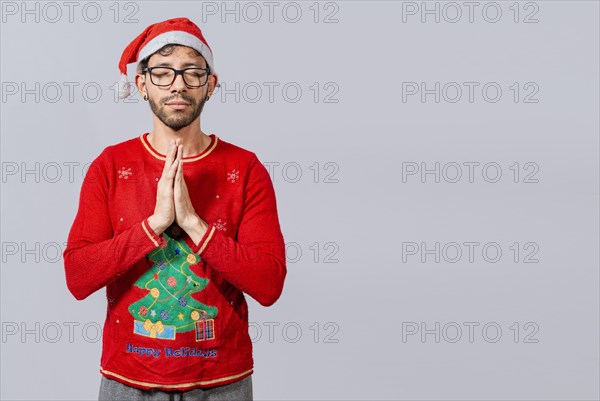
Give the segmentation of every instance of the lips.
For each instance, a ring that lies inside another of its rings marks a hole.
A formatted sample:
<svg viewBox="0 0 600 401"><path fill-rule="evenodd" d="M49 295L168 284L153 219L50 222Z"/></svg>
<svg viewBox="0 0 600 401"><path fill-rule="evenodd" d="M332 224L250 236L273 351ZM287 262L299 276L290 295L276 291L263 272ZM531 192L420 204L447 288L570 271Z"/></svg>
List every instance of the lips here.
<svg viewBox="0 0 600 401"><path fill-rule="evenodd" d="M174 109L183 109L191 105L189 103L181 102L170 102L172 103L168 103L165 105L169 106Z"/></svg>

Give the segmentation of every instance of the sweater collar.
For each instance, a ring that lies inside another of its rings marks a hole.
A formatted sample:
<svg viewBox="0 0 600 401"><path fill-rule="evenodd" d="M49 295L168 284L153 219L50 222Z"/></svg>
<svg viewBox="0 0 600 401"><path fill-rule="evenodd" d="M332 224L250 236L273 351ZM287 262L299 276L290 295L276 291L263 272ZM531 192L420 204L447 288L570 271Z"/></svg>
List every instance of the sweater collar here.
<svg viewBox="0 0 600 401"><path fill-rule="evenodd" d="M210 134L211 141L208 147L200 153L196 155L184 157L182 159L183 162L193 162L202 159L210 154L216 147L219 141L218 135L214 134ZM148 152L152 156L160 160L165 161L166 159L166 155L160 153L155 149L152 146L148 140L147 137L149 133L145 132L140 135L140 140L143 146Z"/></svg>

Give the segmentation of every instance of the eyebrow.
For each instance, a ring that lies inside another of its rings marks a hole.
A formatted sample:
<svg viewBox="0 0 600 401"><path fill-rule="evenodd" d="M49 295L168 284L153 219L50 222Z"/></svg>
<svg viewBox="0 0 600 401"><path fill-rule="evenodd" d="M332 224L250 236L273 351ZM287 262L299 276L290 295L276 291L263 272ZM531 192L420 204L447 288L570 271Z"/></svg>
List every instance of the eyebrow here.
<svg viewBox="0 0 600 401"><path fill-rule="evenodd" d="M183 67L191 67L206 68L199 63L195 63L189 62L191 63L186 63L181 66ZM166 67L172 67L171 63L165 62L155 65L157 66Z"/></svg>

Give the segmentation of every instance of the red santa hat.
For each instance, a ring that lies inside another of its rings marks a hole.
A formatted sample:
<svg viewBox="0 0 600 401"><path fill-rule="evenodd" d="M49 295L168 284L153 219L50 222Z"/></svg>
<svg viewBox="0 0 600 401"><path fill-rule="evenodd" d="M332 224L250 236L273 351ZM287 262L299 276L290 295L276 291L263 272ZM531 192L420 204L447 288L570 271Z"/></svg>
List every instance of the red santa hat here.
<svg viewBox="0 0 600 401"><path fill-rule="evenodd" d="M178 44L187 46L197 50L205 59L210 69L210 73L214 75L218 83L218 77L214 68L214 64L212 51L202 33L199 27L187 18L175 18L153 24L149 26L128 45L123 52L119 64L119 69L121 73L121 78L119 82L119 98L123 99L130 95L130 84L127 77L127 64L138 62L149 56L167 44Z"/></svg>

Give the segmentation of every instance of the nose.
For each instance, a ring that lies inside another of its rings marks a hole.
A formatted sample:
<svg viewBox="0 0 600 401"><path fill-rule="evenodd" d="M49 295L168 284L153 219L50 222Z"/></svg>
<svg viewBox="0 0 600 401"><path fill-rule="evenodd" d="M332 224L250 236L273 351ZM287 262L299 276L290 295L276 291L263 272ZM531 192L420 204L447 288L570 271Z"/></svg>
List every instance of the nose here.
<svg viewBox="0 0 600 401"><path fill-rule="evenodd" d="M174 92L179 92L186 89L186 87L185 83L183 79L183 74L176 74L175 79L171 86L171 91Z"/></svg>

